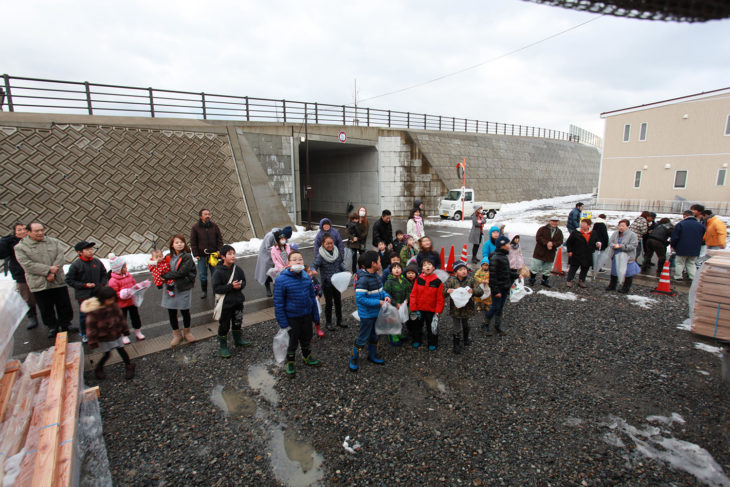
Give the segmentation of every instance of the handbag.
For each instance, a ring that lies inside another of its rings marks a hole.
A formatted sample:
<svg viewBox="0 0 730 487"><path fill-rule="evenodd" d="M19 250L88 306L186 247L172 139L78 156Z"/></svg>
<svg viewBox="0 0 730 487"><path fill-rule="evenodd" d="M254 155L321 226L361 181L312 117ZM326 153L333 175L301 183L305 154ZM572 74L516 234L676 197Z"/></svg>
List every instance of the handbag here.
<svg viewBox="0 0 730 487"><path fill-rule="evenodd" d="M219 320L222 313L223 303L226 294L221 294L215 293L215 304L213 314L213 320ZM235 264L227 284L231 284L235 273L236 267Z"/></svg>

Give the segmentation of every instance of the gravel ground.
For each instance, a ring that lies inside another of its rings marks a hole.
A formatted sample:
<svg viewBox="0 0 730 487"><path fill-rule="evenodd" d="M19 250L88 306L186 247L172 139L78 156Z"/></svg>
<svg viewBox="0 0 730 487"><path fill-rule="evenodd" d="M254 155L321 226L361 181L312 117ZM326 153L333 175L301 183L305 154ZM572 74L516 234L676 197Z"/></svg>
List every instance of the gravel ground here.
<svg viewBox="0 0 730 487"><path fill-rule="evenodd" d="M730 471L730 390L721 384L719 356L695 348L696 337L675 327L684 320L683 299L648 294L650 289L635 286L633 293L657 299L647 310L596 284L588 290L572 290L580 299L567 301L537 293L505 308L506 337L488 337L476 328L473 343L461 357L452 354L450 338L442 334L438 351L381 345L384 367L365 362L357 375L346 370L349 351L357 332L356 322L316 340L312 349L325 365L307 369L298 358L298 375L291 380L272 362L271 339L277 328L274 322L261 323L244 331L255 343L250 349L235 349L230 360L218 358L216 342L209 340L139 359L136 379L125 383L121 364L108 367L109 379L102 384L101 408L105 438L113 477L118 485L308 485L312 483L354 485L704 485L730 485L724 474ZM681 441L697 444L715 459L715 473L698 452ZM355 309L352 298L343 304L347 316ZM361 445L350 454L342 445L349 435L348 446ZM563 279L552 290L567 293ZM695 466L694 475L681 469ZM97 383L90 373L86 383Z"/></svg>

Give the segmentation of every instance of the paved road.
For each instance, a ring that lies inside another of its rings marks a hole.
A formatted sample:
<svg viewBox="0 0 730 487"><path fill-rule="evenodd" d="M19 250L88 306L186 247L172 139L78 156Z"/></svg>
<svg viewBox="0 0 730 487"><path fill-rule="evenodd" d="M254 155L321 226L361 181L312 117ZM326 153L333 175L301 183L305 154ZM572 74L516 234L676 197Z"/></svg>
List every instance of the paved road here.
<svg viewBox="0 0 730 487"><path fill-rule="evenodd" d="M153 286L148 291L140 310L144 334L150 338L170 333L167 314L167 310L160 306L162 292ZM254 255L238 258L237 263L245 272L247 283L244 293L246 297L246 310L251 311L273 306L272 300L266 297L264 287L254 280L254 273L257 257ZM426 223L427 234L434 240L434 249L446 248L446 259L452 244L455 248L455 259L459 259L464 244L467 240L469 230ZM42 325L33 330L27 330L22 322L14 336L15 340L14 355L23 356L29 352L44 349L53 344L47 337L47 329ZM213 293L209 292L208 298L200 300L200 287L196 285L193 294L193 305L191 309L193 320L193 327L211 322L212 308L214 300ZM525 236L522 239L523 253L528 261L534 247L534 236ZM311 262L314 253L311 246L303 245L302 249L306 262ZM393 220L393 230L405 229L405 221ZM137 281L151 279L151 275L146 272L134 275ZM471 260L471 244L467 249ZM71 340L78 340L78 335L73 335ZM78 313L78 305L74 304L75 312Z"/></svg>

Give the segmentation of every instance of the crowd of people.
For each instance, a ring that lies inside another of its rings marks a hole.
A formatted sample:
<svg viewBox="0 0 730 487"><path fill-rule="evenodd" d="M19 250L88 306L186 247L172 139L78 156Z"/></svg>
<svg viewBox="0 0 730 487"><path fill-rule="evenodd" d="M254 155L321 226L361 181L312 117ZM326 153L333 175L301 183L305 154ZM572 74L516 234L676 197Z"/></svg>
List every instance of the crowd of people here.
<svg viewBox="0 0 730 487"><path fill-rule="evenodd" d="M725 248L727 231L724 222L700 205L693 205L676 224L645 210L632 222L622 218L610 237L603 213L594 219L583 217L583 204L579 202L567 217L568 235L565 239L556 215L537 230L532 258L526 266L518 234L504 235L504 226L492 226L485 231L486 218L480 205L474 206L468 240L472 245L472 264L480 264L473 274L465 262L457 261L450 277L436 272L444 266L425 230L423 202L416 201L409 215L405 231L392 229L391 212L385 209L371 227L364 206L350 213L342 236L328 218L321 219L311 255L306 257L291 240L292 227L275 228L266 234L259 249L255 278L273 299L277 323L289 333L285 373L296 374L295 354L300 348L305 365L320 366L311 349L312 335L324 336L320 320L329 332L348 325L342 314L342 298L332 277L349 269L354 275L355 298L360 329L347 367L357 372L363 358L382 366L375 324L383 306L408 307L402 334L387 336L391 346L426 346L430 352L438 349L440 331L446 326L450 332L455 354L470 344L470 319L484 312L482 327L488 335L505 333L501 315L513 285L520 275L549 289L556 254L565 246L568 258L567 288L573 287L576 274L578 286L584 288L590 268L595 274L610 266L609 289L628 294L634 276L655 266L659 276L667 259L667 246L671 251L675 279L693 278L703 249ZM137 283L127 269L125 258L110 255L110 270L94 255L95 243L82 240L73 247L78 256L64 275L65 244L45 234L43 223L13 224L13 233L0 240L0 258L4 258L21 295L28 305L28 329L38 327L38 311L51 339L60 331L76 331L72 325L73 309L67 287L72 287L79 309L79 331L82 341L105 352L94 372L99 379L105 378L104 365L111 351L116 349L126 365L126 378L134 377L134 367L124 349L133 333L136 340L145 340L136 297L153 283L162 291L161 306L167 310L172 334L171 347L196 340L191 331L192 290L197 276L201 287L201 300L207 297L209 275L215 295L214 317L218 320L219 355L230 358L229 331L237 348L252 344L243 338L242 327L246 278L243 269L236 265L236 250L225 244L219 227L211 221L211 211L202 208L188 240L180 233L169 238L167 255L155 248L148 263L153 280ZM438 321L448 304L451 324ZM326 303L322 314L318 301L323 295ZM459 305L452 298L459 294ZM182 316L182 331L177 316Z"/></svg>

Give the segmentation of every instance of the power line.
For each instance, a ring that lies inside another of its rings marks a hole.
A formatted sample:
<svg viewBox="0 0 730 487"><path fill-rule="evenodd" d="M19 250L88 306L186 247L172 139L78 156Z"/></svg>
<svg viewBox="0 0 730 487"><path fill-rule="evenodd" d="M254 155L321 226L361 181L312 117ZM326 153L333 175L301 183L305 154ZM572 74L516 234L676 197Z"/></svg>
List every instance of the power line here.
<svg viewBox="0 0 730 487"><path fill-rule="evenodd" d="M599 19L606 14L602 14L586 21L559 32L506 53L493 58L453 72L439 76L429 80L396 90L385 93L375 96L358 100L360 103L413 89L422 86L468 71L472 70L477 68L504 58L525 50L583 26L589 23Z"/></svg>

